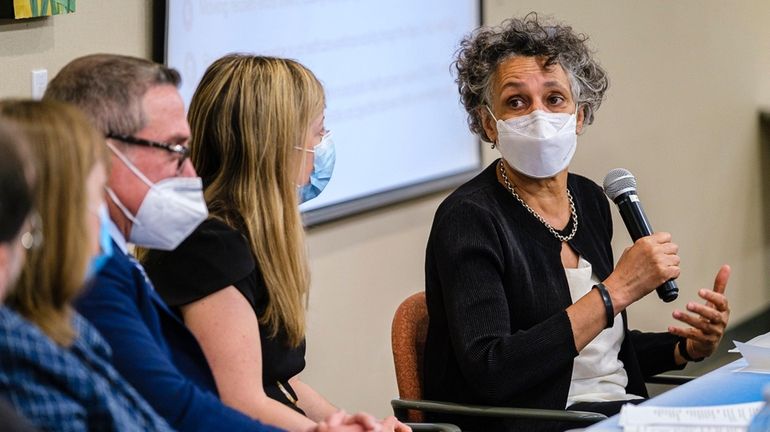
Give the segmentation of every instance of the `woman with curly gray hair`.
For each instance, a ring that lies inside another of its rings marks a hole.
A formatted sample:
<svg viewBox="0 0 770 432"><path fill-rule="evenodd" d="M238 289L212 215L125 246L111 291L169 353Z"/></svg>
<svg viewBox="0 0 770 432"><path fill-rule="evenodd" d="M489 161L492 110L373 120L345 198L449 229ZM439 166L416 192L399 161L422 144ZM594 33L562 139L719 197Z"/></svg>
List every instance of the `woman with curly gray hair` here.
<svg viewBox="0 0 770 432"><path fill-rule="evenodd" d="M577 136L594 118L608 85L606 73L592 57L584 37L565 25L541 23L534 13L522 19L511 19L498 28L481 28L462 42L455 64L461 98L468 113L470 129L497 148L503 157L450 195L437 210L427 248L426 267L426 292L430 321L424 359L424 398L475 404L592 411L614 415L623 403L643 400L647 395L644 378L667 370L683 368L687 362L713 354L730 316L724 292L729 274L727 265L718 272L713 291L700 290L706 304L688 303L689 315L676 310L674 317L690 327L669 327L667 333L645 333L628 330L625 309L667 280L678 277L680 258L668 232L644 237L625 251L615 267L611 249L612 221L608 203L600 187L585 177L569 173L569 165L576 148ZM541 422L477 420L437 416L471 430L556 430L566 426Z"/></svg>

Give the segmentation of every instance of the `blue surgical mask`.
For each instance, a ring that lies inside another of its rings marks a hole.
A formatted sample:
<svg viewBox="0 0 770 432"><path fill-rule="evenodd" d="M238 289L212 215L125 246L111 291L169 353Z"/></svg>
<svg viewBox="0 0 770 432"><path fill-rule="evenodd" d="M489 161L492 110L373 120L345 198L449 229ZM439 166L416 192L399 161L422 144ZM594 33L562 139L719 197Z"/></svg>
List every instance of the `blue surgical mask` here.
<svg viewBox="0 0 770 432"><path fill-rule="evenodd" d="M109 233L109 215L106 205L102 204L99 209L99 214L100 226L98 236L99 234L99 240L100 251L98 254L91 258L86 274L86 281L92 280L96 274L100 271L111 257L113 253L112 239Z"/></svg>
<svg viewBox="0 0 770 432"><path fill-rule="evenodd" d="M330 180L332 175L335 163L336 157L334 144L331 138L331 132L327 132L323 137L320 143L312 149L304 150L314 154L313 169L308 183L298 187L299 200L301 204L310 200L318 196L324 189Z"/></svg>

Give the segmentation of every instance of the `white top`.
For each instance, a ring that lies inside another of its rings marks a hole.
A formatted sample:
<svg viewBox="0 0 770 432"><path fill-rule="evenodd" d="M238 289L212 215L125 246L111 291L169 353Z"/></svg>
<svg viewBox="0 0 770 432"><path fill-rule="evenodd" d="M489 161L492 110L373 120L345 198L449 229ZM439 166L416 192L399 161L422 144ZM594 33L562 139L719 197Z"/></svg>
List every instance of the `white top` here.
<svg viewBox="0 0 770 432"><path fill-rule="evenodd" d="M638 399L642 397L626 393L625 388L628 382L628 378L622 362L618 357L621 345L624 337L622 315L617 315L612 328L605 329L584 348L574 360L572 376L567 402L567 407L577 402L597 402ZM579 257L578 267L574 269L565 268L566 275L573 303L591 291L593 286L601 281L593 273L591 264L582 257Z"/></svg>

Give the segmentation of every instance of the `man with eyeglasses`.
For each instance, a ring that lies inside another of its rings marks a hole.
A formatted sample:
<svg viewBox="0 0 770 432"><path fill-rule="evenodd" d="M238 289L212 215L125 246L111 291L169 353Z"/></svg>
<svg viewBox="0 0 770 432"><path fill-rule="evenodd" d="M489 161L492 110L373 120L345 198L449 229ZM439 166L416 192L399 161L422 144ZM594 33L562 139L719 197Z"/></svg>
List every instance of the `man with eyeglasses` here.
<svg viewBox="0 0 770 432"><path fill-rule="evenodd" d="M207 217L201 182L187 156L190 133L181 97L177 89L181 78L176 71L143 59L116 55L98 54L75 59L63 68L50 83L44 97L72 103L84 111L101 132L112 155L111 170L106 189L114 254L95 277L92 287L78 300L77 308L100 332L113 348L113 365L173 428L182 431L277 431L224 405L217 397L216 386L204 356L194 337L154 291L141 266L129 253L128 242L142 247L172 250Z"/></svg>
<svg viewBox="0 0 770 432"><path fill-rule="evenodd" d="M181 320L163 301L155 291L143 268L129 252L127 244L153 249L174 250L207 216L201 182L188 158L190 131L179 90L180 76L176 70L140 58L106 54L95 54L73 60L56 75L46 90L44 98L72 103L81 109L104 135L108 147L112 154L111 170L106 189L114 254L97 274L90 289L83 294L76 304L77 310L96 327L112 348L114 366L121 374L173 428L182 431L279 431L226 406L219 400L215 382L200 346ZM336 432L373 430L392 431L393 425L378 425L372 417L363 415L354 416L356 424L342 424L348 421L344 412L338 412L307 432Z"/></svg>

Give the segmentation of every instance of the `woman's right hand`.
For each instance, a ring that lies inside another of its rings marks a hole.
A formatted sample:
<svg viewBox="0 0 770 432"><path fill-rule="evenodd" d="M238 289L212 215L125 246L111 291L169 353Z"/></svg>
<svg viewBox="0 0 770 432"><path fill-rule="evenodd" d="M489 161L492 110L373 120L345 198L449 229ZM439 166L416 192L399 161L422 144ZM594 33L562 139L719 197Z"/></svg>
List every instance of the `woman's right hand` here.
<svg viewBox="0 0 770 432"><path fill-rule="evenodd" d="M309 432L406 432L411 432L411 428L402 423L392 416L389 417L380 422L375 420L372 416L364 413L349 415L342 410L333 414L317 424L318 425Z"/></svg>
<svg viewBox="0 0 770 432"><path fill-rule="evenodd" d="M678 245L671 242L671 234L664 232L658 232L648 236L641 238L623 252L614 270L604 282L611 296L616 315L628 306L646 295L668 280L677 278L680 274L678 250Z"/></svg>

